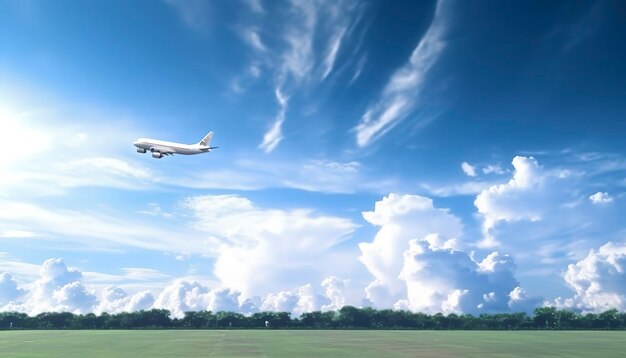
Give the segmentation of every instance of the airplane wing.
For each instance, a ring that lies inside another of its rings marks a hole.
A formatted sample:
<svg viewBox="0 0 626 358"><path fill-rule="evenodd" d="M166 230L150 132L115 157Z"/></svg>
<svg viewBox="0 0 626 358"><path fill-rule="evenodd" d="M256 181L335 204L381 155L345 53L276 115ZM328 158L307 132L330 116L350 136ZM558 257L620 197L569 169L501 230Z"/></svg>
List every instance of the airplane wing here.
<svg viewBox="0 0 626 358"><path fill-rule="evenodd" d="M149 149L153 152L158 152L164 155L172 155L176 152L170 148L166 147L158 146L154 146Z"/></svg>

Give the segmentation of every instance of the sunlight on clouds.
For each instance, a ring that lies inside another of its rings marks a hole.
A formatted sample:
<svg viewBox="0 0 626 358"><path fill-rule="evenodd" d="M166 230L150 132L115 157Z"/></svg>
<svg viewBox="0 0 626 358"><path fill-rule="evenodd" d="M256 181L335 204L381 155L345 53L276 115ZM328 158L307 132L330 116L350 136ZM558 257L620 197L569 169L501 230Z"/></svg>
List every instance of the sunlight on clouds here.
<svg viewBox="0 0 626 358"><path fill-rule="evenodd" d="M449 238L457 238L461 236L463 228L460 220L446 209L436 208L430 198L414 195L400 195L392 193L376 203L374 211L362 212L363 218L372 225L380 227L372 242L363 242L358 245L361 251L360 260L375 279L368 287L368 298L376 304L382 307L389 307L404 296L403 284L398 277L402 269L402 262L403 252L408 248L410 240L417 237L422 238L430 234L437 233Z"/></svg>
<svg viewBox="0 0 626 358"><path fill-rule="evenodd" d="M319 265L327 259L331 248L348 239L357 226L353 221L343 218L317 214L310 210L302 209L288 211L277 209L262 209L246 198L230 195L209 195L188 198L183 205L192 210L196 219L195 227L209 236L220 240L214 271L215 275L225 284L240 291L246 298L253 294L266 293L274 288L298 286L305 283L303 278L317 277L322 269Z"/></svg>
<svg viewBox="0 0 626 358"><path fill-rule="evenodd" d="M4 170L0 178L0 195L7 197L30 197L65 194L67 188L83 186L113 187L131 189L141 189L154 182L156 177L147 169L121 157L134 154L129 150L129 141L136 136L126 122L112 121L109 114L82 110L78 113L74 106L67 107L61 104L54 104L38 107L37 103L21 100L23 108L42 108L35 111L11 110L6 107L0 108L0 142L11 150L0 157L0 169Z"/></svg>
<svg viewBox="0 0 626 358"><path fill-rule="evenodd" d="M545 207L539 204L543 201L549 200L543 191L544 183L550 175L544 173L534 158L517 156L513 159L512 164L515 169L513 177L508 183L491 186L480 193L474 203L479 213L484 214L483 229L484 238L479 245L485 247L494 247L500 245L492 234L492 230L500 220L505 222L524 220L536 221L541 220Z"/></svg>
<svg viewBox="0 0 626 358"><path fill-rule="evenodd" d="M555 301L556 305L563 308L574 309L587 312L600 312L614 308L621 310L626 310L626 274L626 244L609 242L595 250L591 250L585 258L573 264L568 265L563 277L566 283L575 293L574 297L566 298L559 297Z"/></svg>
<svg viewBox="0 0 626 358"><path fill-rule="evenodd" d="M39 235L33 232L24 230L10 230L6 231L0 231L0 238L30 238L39 236Z"/></svg>

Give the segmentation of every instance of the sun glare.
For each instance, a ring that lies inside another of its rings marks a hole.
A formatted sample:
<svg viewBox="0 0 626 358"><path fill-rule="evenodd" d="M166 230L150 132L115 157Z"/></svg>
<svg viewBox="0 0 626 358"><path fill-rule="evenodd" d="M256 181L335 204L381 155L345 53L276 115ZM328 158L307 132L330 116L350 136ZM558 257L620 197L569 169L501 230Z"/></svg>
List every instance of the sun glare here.
<svg viewBox="0 0 626 358"><path fill-rule="evenodd" d="M4 108L0 108L0 142L4 148L8 148L0 158L0 168L5 169L45 150L48 146L50 139L43 130L30 123L27 117L29 117L28 113L18 113L10 111Z"/></svg>

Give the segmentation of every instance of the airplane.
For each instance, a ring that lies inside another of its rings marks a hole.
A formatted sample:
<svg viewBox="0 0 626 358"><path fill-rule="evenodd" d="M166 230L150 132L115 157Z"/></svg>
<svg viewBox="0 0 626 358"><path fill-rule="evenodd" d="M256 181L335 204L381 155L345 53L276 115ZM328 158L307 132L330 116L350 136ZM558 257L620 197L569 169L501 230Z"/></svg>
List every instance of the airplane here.
<svg viewBox="0 0 626 358"><path fill-rule="evenodd" d="M213 131L210 131L202 140L195 144L186 144L164 141L146 138L139 138L132 144L137 148L137 152L142 153L149 151L152 153L152 157L160 159L164 156L167 156L177 154L189 155L209 152L213 149L219 148L217 147L211 147L210 143L213 137Z"/></svg>

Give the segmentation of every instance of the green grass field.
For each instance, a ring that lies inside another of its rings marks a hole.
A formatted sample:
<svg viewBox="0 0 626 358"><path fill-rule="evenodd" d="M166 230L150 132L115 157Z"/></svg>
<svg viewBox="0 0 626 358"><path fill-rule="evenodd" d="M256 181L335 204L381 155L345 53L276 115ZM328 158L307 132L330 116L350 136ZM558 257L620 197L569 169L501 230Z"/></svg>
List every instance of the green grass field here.
<svg viewBox="0 0 626 358"><path fill-rule="evenodd" d="M0 331L0 357L320 357L621 357L626 356L626 332L548 331L343 331L246 330L210 331L154 330L150 331Z"/></svg>

